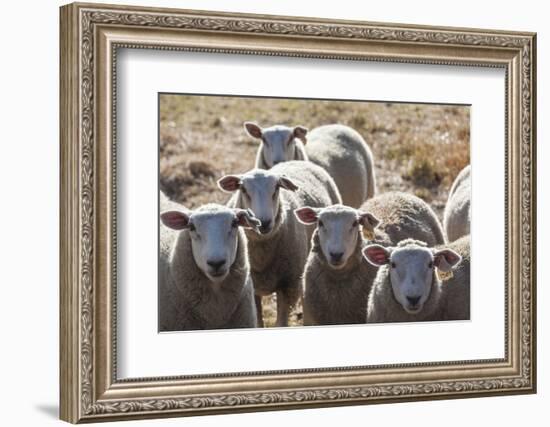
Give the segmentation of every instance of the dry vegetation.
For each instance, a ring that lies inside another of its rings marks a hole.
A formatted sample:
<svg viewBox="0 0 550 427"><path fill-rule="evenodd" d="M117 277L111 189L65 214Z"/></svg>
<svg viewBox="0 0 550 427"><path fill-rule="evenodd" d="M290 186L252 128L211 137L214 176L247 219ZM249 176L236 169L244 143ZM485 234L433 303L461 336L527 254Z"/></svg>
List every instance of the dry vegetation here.
<svg viewBox="0 0 550 427"><path fill-rule="evenodd" d="M468 107L372 102L358 102L199 96L173 95L160 95L160 187L168 196L192 209L208 202L226 203L228 196L217 189L216 180L227 173L242 173L252 168L258 143L244 132L242 124L247 120L257 121L262 127L273 124L303 125L311 129L324 124L337 123L349 125L363 135L374 153L378 192L398 190L414 193L429 203L441 218L450 185L458 173L469 161L470 120ZM276 314L273 296L264 305L264 317L267 325L273 325ZM293 314L292 324L301 324L301 308L297 307Z"/></svg>

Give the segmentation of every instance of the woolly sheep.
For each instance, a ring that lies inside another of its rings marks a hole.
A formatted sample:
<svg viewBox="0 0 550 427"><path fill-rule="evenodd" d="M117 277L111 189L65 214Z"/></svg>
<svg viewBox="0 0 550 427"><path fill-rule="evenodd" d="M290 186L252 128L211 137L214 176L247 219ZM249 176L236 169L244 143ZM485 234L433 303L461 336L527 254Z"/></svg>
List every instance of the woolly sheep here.
<svg viewBox="0 0 550 427"><path fill-rule="evenodd" d="M451 188L445 208L443 225L449 241L453 241L465 235L470 234L470 207L471 191L470 164L463 169L456 178Z"/></svg>
<svg viewBox="0 0 550 427"><path fill-rule="evenodd" d="M372 214L341 205L334 205L326 208L318 208L306 207L295 210L296 217L304 224L316 226L312 240L312 245L304 271L304 325L352 324L365 322L365 310L370 289L377 269L368 263L362 261L362 249L365 243L362 232L363 227L372 232L379 222Z"/></svg>
<svg viewBox="0 0 550 427"><path fill-rule="evenodd" d="M207 204L193 211L187 210L181 206L169 201L161 195L161 209L159 273L160 284L159 291L159 314L161 331L255 327L257 323L253 287L249 271L246 239L241 227L257 228L259 222L250 211L213 204Z"/></svg>
<svg viewBox="0 0 550 427"><path fill-rule="evenodd" d="M227 192L235 192L227 206L251 209L261 223L258 233L251 231L245 231L249 241L249 253L252 277L255 289L259 324L263 326L261 297L275 292L277 297L277 326L287 326L290 309L302 294L301 277L310 245L311 231L300 225L292 212L297 208L305 206L322 207L341 202L340 195L331 177L321 168L311 163L302 161L291 161L278 164L269 170L254 169L242 175L228 175L217 181L220 188Z"/></svg>
<svg viewBox="0 0 550 427"><path fill-rule="evenodd" d="M308 129L302 126L291 127L280 125L262 128L258 124L251 122L245 122L244 126L248 134L262 142L258 150L256 160L256 168L268 169L281 162L293 160L309 160L325 169L334 180L339 190L344 204L356 208L360 206L366 199L374 196L376 190L373 156L370 148L358 132L346 125L334 124L317 127L308 134Z"/></svg>
<svg viewBox="0 0 550 427"><path fill-rule="evenodd" d="M256 157L255 167L261 169L269 169L279 163L292 160L307 160L307 156L304 146L306 142L305 136L307 132L307 128L300 126L290 127L282 125L277 125L266 128L262 128L257 124L253 122L245 122L244 127L247 133L254 138L259 139L261 143L258 149Z"/></svg>
<svg viewBox="0 0 550 427"><path fill-rule="evenodd" d="M338 124L333 124L315 128L307 136L306 152L310 161L324 168L334 180L340 192L344 204L356 208L360 207L364 201L374 196L376 189L373 155L368 145L359 133L350 127Z"/></svg>
<svg viewBox="0 0 550 427"><path fill-rule="evenodd" d="M402 240L396 247L385 247L376 244L368 245L363 249L363 253L368 262L379 268L369 296L366 317L368 323L461 320L470 319L470 255L469 236L449 245L430 249L424 242L411 239ZM443 282L438 276L451 273L453 277Z"/></svg>
<svg viewBox="0 0 550 427"><path fill-rule="evenodd" d="M446 245L446 247L456 252L461 256L462 260L453 270L453 276L443 282L443 286L445 298L441 301L440 306L443 314L442 317L445 320L465 320L470 319L470 233Z"/></svg>
<svg viewBox="0 0 550 427"><path fill-rule="evenodd" d="M436 215L429 205L421 199L411 194L396 191L380 194L368 200L361 206L360 210L371 213L380 221L380 225L375 229L375 234L368 239L386 246L395 245L402 240L410 238L425 242L429 247L445 243L442 227Z"/></svg>

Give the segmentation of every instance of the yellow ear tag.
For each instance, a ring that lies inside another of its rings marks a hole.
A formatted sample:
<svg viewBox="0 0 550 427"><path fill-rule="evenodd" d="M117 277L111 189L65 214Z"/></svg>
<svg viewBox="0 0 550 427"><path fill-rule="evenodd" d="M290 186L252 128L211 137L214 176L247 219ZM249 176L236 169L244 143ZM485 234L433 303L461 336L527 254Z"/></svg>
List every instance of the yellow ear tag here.
<svg viewBox="0 0 550 427"><path fill-rule="evenodd" d="M364 237L368 240L375 240L375 235L373 230L365 228L363 228L363 233Z"/></svg>
<svg viewBox="0 0 550 427"><path fill-rule="evenodd" d="M438 277L440 281L446 281L451 279L452 277L453 279L453 274L452 270L448 272L445 272L438 269L436 269L436 272Z"/></svg>

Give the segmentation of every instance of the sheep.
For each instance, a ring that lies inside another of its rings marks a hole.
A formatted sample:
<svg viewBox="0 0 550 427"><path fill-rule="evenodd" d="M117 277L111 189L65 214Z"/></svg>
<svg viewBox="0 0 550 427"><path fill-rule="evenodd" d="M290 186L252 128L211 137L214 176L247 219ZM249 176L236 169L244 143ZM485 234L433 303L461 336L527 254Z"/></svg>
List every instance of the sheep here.
<svg viewBox="0 0 550 427"><path fill-rule="evenodd" d="M396 245L400 241L410 237L424 242L430 246L440 245L445 243L444 235L441 224L436 215L429 205L421 199L408 193L395 191L380 194L368 200L361 206L360 210L374 215L380 222L380 226L375 229L373 234L369 235L368 229L365 229L367 239L386 246Z"/></svg>
<svg viewBox="0 0 550 427"><path fill-rule="evenodd" d="M359 211L342 205L322 209L307 207L294 211L302 223L311 224L317 223L318 227L313 235L313 245L305 268L304 279L305 292L304 301L304 324L363 323L365 319L365 310L369 293L376 274L376 269L370 264L362 262L361 248L368 243L374 243L391 246L406 238L413 237L435 245L444 243L444 236L439 222L433 210L423 201L415 196L399 192L392 192L378 195L364 203ZM355 230L366 238L355 238ZM351 284L343 289L339 286L344 283ZM337 259L341 259L342 265L338 264Z"/></svg>
<svg viewBox="0 0 550 427"><path fill-rule="evenodd" d="M350 127L338 124L331 124L318 127L312 130L307 136L306 152L310 161L324 168L334 180L340 192L344 204L358 209L364 201L375 196L376 188L373 155L368 145L359 133Z"/></svg>
<svg viewBox="0 0 550 427"><path fill-rule="evenodd" d="M159 274L159 315L160 331L168 331L229 328L255 328L257 324L253 285L250 277L246 238L241 228L257 228L259 222L250 211L229 208L225 206L214 204L208 204L191 211L161 196Z"/></svg>
<svg viewBox="0 0 550 427"><path fill-rule="evenodd" d="M465 235L470 234L470 210L471 188L471 178L470 176L471 168L468 164L457 176L451 188L445 208L443 224L449 241L453 241Z"/></svg>
<svg viewBox="0 0 550 427"><path fill-rule="evenodd" d="M363 227L372 233L379 221L372 214L341 205L335 205L325 208L302 207L294 211L299 221L307 225L316 224L312 239L312 245L304 271L304 297L303 301L304 317L304 325L355 324L365 322L365 309L372 282L376 275L376 268L362 260L362 249L365 243L362 232Z"/></svg>
<svg viewBox="0 0 550 427"><path fill-rule="evenodd" d="M335 124L320 126L308 133L308 129L301 125L293 127L278 125L262 129L258 124L251 122L245 122L244 126L249 135L262 141L257 153L255 168L268 169L281 162L293 160L309 160L325 169L334 180L339 190L344 204L357 209L366 199L374 196L376 189L373 155L368 145L357 131L345 125Z"/></svg>
<svg viewBox="0 0 550 427"><path fill-rule="evenodd" d="M255 167L261 169L268 169L281 162L293 160L307 160L307 156L304 146L306 142L305 136L307 132L307 128L300 126L290 127L282 125L277 125L262 129L259 125L253 122L245 122L244 127L247 133L254 138L258 139L262 142L258 149L256 157Z"/></svg>
<svg viewBox="0 0 550 427"><path fill-rule="evenodd" d="M412 239L405 239L395 247L386 247L376 244L367 245L363 250L363 255L369 263L379 268L369 296L366 314L366 323L460 320L467 320L470 316L470 241L468 236L449 245L430 248L423 242ZM442 282L443 277L452 273L452 277Z"/></svg>
<svg viewBox="0 0 550 427"><path fill-rule="evenodd" d="M440 303L444 320L466 320L470 319L470 233L448 244L447 247L456 252L462 257L461 263L453 269L453 276L443 281L445 300Z"/></svg>
<svg viewBox="0 0 550 427"><path fill-rule="evenodd" d="M254 169L242 175L226 175L217 182L222 191L234 193L228 203L231 207L251 209L261 222L258 233L248 230L246 234L249 241L249 255L251 266L251 272L256 295L257 314L259 325L263 325L261 297L275 292L277 297L277 326L287 326L290 310L302 294L301 277L309 250L312 231L303 227L292 213L295 209L305 206L322 207L342 202L335 184L331 177L321 168L311 163L303 161L291 161L281 163L268 170Z"/></svg>

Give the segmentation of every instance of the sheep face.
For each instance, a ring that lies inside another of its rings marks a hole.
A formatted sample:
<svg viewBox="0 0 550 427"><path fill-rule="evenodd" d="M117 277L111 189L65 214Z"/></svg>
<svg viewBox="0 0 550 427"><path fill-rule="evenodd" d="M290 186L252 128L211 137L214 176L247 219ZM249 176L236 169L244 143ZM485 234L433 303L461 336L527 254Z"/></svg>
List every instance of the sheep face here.
<svg viewBox="0 0 550 427"><path fill-rule="evenodd" d="M260 222L259 232L263 235L268 235L273 231L280 216L281 207L280 192L281 189L295 191L299 188L286 176L259 169L255 169L243 175L232 175L226 176L219 180L218 184L222 190L229 192L238 191L238 197L237 206L244 209L250 209Z"/></svg>
<svg viewBox="0 0 550 427"><path fill-rule="evenodd" d="M394 297L407 313L412 314L419 313L430 296L433 284L437 279L435 273L435 268L448 272L461 261L461 256L449 249L438 250L415 244L409 245L385 248L379 245L368 245L363 252L364 256L371 264L389 269L389 277Z"/></svg>
<svg viewBox="0 0 550 427"><path fill-rule="evenodd" d="M244 122L245 129L249 135L261 141L262 156L266 166L270 168L279 163L296 159L297 139L300 139L305 145L307 129L302 126L291 127L278 125L263 129L255 123L249 122Z"/></svg>
<svg viewBox="0 0 550 427"><path fill-rule="evenodd" d="M334 205L326 208L317 209L309 207L300 208L295 210L295 214L300 222L307 224L316 224L321 250L329 266L335 269L343 269L354 252L361 234L361 229L364 227L372 231L377 226L379 222L372 214L364 212L342 205Z"/></svg>
<svg viewBox="0 0 550 427"><path fill-rule="evenodd" d="M250 211L239 209L232 209L218 205L205 205L197 210L188 212L168 211L161 213L161 219L164 225L175 230L185 230L189 233L194 261L203 273L214 283L222 282L227 276L231 267L235 261L238 245L238 227L257 227L259 222Z"/></svg>

